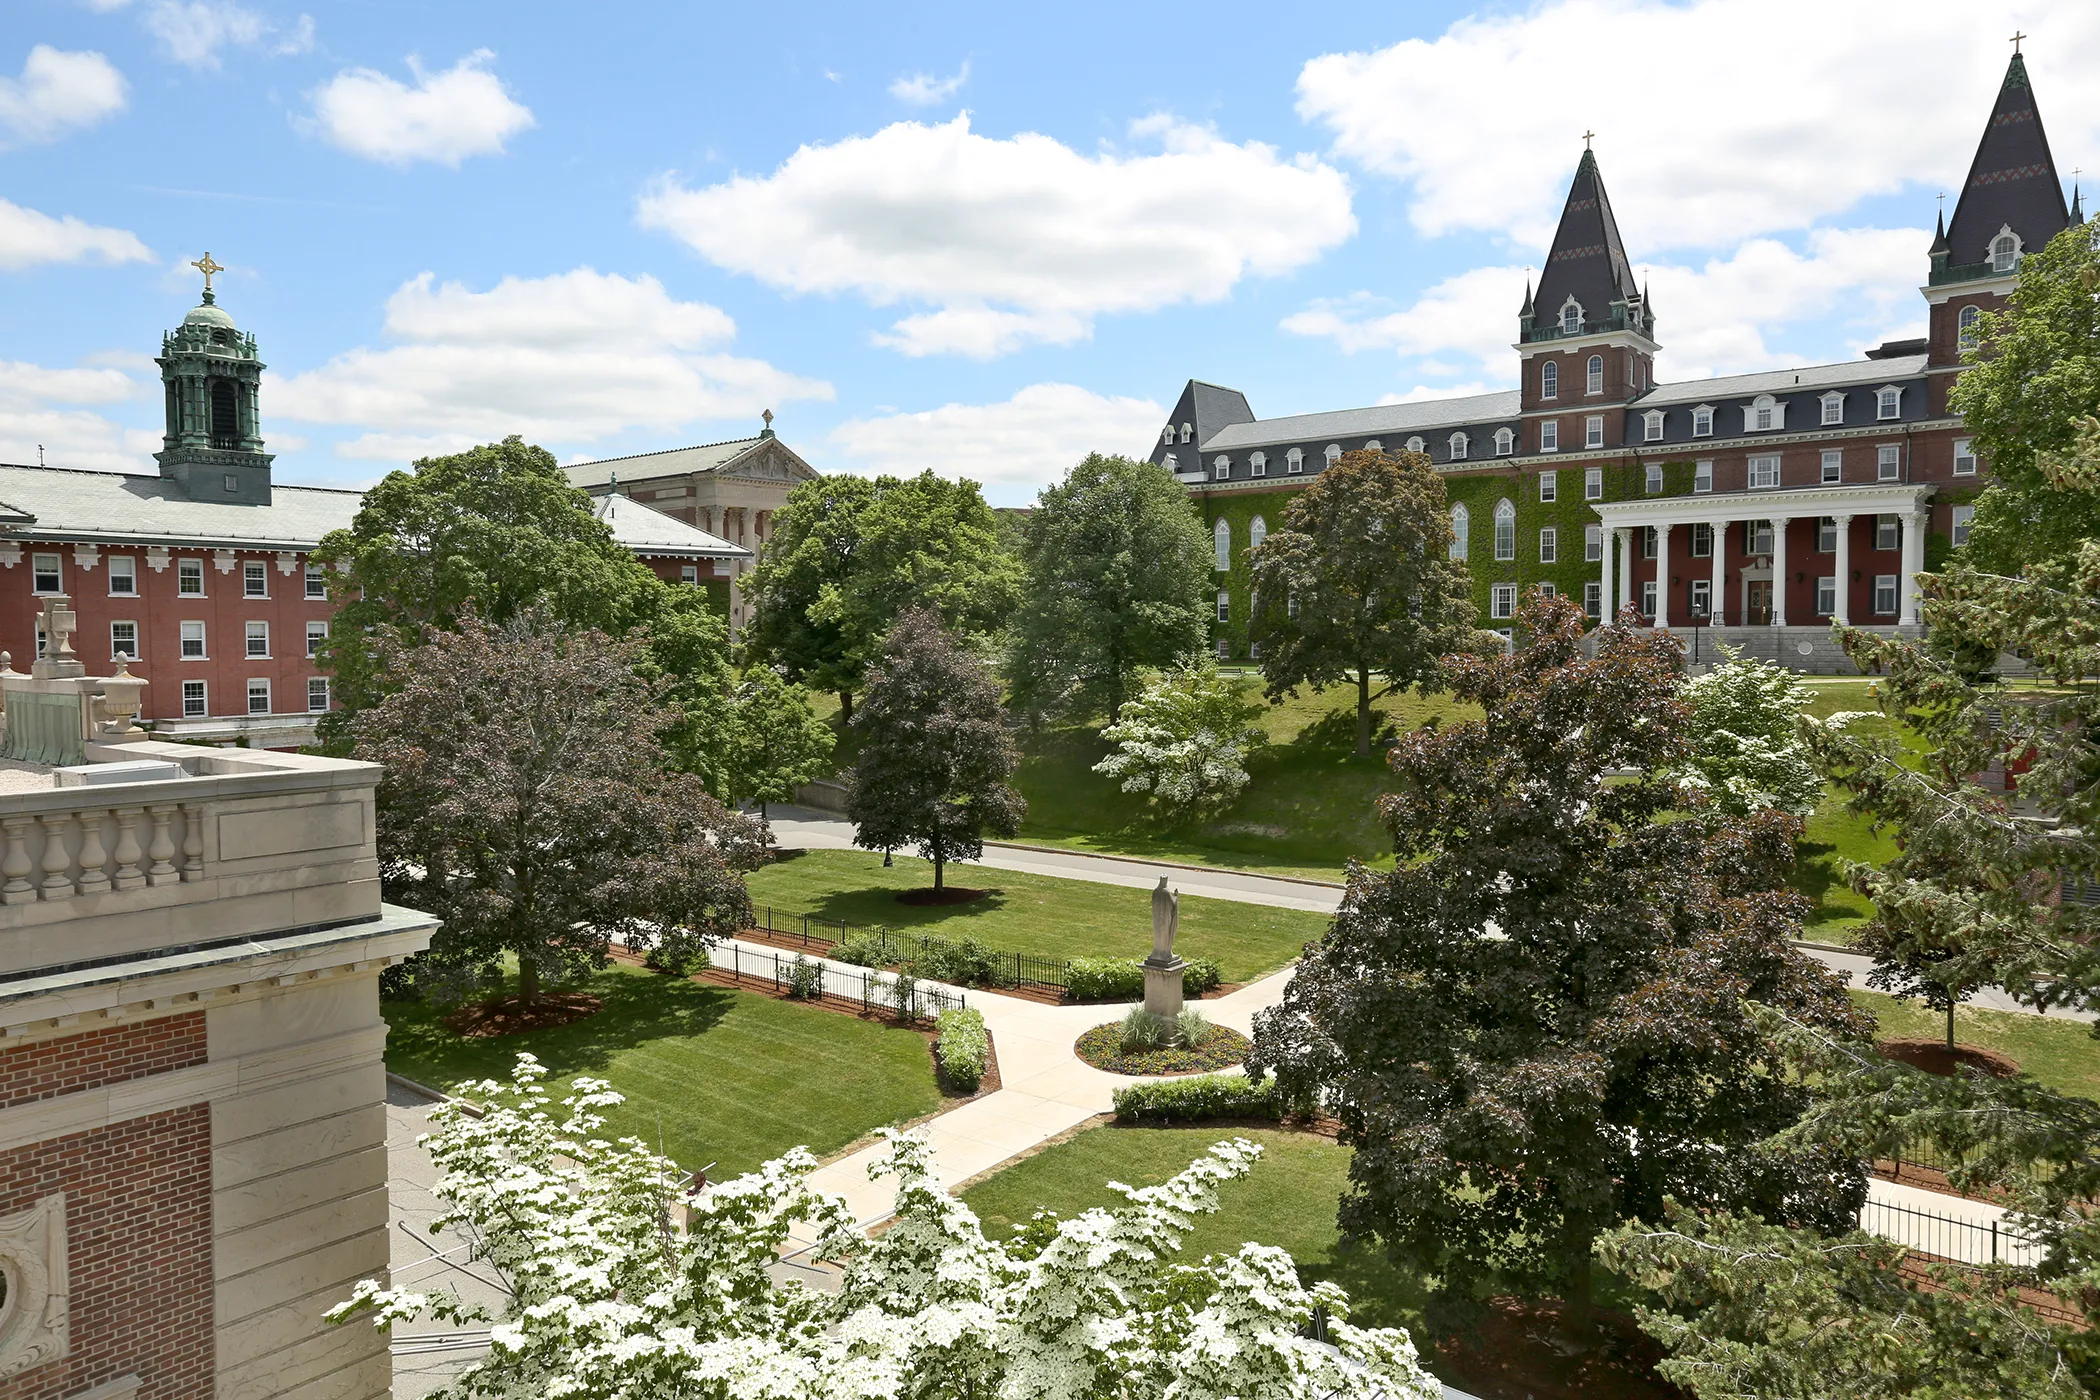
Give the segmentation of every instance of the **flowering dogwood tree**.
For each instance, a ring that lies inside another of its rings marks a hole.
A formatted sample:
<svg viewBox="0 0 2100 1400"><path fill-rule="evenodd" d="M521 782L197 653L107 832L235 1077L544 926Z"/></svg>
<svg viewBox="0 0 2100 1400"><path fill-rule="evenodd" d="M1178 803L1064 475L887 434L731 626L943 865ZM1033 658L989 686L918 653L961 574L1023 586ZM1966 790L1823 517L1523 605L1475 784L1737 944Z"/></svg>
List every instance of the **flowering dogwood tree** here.
<svg viewBox="0 0 2100 1400"><path fill-rule="evenodd" d="M1244 765L1249 751L1266 743L1266 734L1259 723L1266 707L1246 694L1247 683L1222 675L1214 659L1198 655L1157 676L1139 698L1126 704L1119 719L1101 732L1117 749L1095 765L1093 771L1120 780L1123 791L1146 794L1151 808L1163 818L1173 819L1213 813L1229 805L1250 780Z"/></svg>
<svg viewBox="0 0 2100 1400"><path fill-rule="evenodd" d="M1796 719L1813 696L1785 667L1740 655L1723 645L1730 658L1704 675L1685 682L1678 696L1687 708L1692 752L1675 777L1686 786L1703 790L1720 810L1739 816L1763 808L1775 808L1805 819L1814 809L1822 793L1822 781L1811 761Z"/></svg>
<svg viewBox="0 0 2100 1400"><path fill-rule="evenodd" d="M1439 1392L1404 1332L1329 1322L1330 1346L1301 1335L1317 1305L1341 1318L1347 1297L1331 1282L1304 1288L1284 1251L1247 1243L1235 1255L1184 1262L1177 1257L1195 1215L1216 1210L1220 1185L1248 1172L1261 1148L1243 1140L1221 1142L1169 1183L1142 1189L1111 1184L1129 1204L1063 1218L1044 1212L1006 1241L987 1240L973 1212L938 1186L922 1138L890 1133L891 1157L875 1169L899 1180L894 1223L877 1239L860 1236L843 1201L809 1188L815 1160L802 1148L702 1195L681 1199L676 1166L635 1139L601 1140L598 1110L621 1100L602 1080L578 1079L556 1113L539 1063L521 1055L510 1085L488 1080L468 1090L492 1106L479 1118L450 1103L433 1111L429 1144L450 1209L432 1228L461 1232L499 1272L512 1297L497 1318L449 1293L423 1294L362 1282L331 1320L491 1322L491 1352L440 1392L449 1397L573 1397L577 1400L905 1400L1057 1400L1113 1396L1120 1400L1290 1400L1332 1397L1432 1400ZM776 1278L774 1266L795 1237L816 1241L807 1257L843 1268L836 1293Z"/></svg>

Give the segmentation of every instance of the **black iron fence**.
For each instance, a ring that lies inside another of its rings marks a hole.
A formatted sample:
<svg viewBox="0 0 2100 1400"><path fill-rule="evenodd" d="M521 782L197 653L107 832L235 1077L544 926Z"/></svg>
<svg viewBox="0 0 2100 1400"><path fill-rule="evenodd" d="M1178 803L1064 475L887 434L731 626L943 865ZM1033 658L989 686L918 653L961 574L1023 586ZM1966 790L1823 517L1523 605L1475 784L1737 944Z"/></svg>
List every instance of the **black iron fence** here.
<svg viewBox="0 0 2100 1400"><path fill-rule="evenodd" d="M942 1011L965 1006L963 994L916 982L913 978L869 968L852 970L798 955L752 950L730 941L711 950L710 963L715 970L733 974L738 981L768 982L775 991L808 999L857 1004L863 1012L885 1011L903 1020L933 1019Z"/></svg>
<svg viewBox="0 0 2100 1400"><path fill-rule="evenodd" d="M1070 990L1070 965L1067 961L987 948L972 941L896 931L883 927L852 924L807 914L781 913L770 906L755 911L762 929L774 935L797 938L803 947L854 941L861 955L872 957L877 966L911 967L937 980L1008 989L1054 991L1061 996Z"/></svg>
<svg viewBox="0 0 2100 1400"><path fill-rule="evenodd" d="M2025 1266L2040 1264L2046 1250L2042 1243L1990 1214L1967 1218L1871 1199L1862 1208L1859 1228L1922 1254L1957 1263L1973 1265L2004 1263Z"/></svg>

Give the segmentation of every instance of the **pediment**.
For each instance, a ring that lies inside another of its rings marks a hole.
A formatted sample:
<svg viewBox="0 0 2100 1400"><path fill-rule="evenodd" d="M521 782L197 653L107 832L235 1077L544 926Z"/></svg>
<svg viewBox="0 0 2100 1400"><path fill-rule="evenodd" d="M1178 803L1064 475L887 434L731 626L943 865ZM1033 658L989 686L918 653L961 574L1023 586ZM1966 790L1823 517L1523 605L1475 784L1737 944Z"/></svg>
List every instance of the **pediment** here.
<svg viewBox="0 0 2100 1400"><path fill-rule="evenodd" d="M716 469L715 475L722 478L766 482L782 482L792 485L802 481L816 479L820 474L806 462L777 439L766 439L756 444L749 450Z"/></svg>

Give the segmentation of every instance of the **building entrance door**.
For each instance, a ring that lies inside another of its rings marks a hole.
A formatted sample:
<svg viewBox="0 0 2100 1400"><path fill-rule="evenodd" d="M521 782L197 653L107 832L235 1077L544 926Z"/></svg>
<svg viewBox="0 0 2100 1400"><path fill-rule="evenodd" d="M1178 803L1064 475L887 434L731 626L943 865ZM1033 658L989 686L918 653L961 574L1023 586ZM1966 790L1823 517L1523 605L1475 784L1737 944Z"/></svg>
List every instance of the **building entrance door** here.
<svg viewBox="0 0 2100 1400"><path fill-rule="evenodd" d="M1747 583L1747 603L1745 621L1746 625L1761 626L1771 625L1772 617L1772 582L1752 580Z"/></svg>

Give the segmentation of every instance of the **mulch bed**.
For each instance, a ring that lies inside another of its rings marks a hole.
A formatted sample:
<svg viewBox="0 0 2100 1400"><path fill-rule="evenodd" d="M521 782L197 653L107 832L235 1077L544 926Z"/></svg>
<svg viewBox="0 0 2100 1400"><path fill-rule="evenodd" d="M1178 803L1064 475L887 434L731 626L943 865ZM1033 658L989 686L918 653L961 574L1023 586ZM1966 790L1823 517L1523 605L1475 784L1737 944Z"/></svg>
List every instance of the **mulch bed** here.
<svg viewBox="0 0 2100 1400"><path fill-rule="evenodd" d="M932 907L965 904L986 898L992 890L947 886L940 889L924 888L909 890L898 893L895 897L896 902L915 907Z"/></svg>
<svg viewBox="0 0 2100 1400"><path fill-rule="evenodd" d="M594 995L577 992L551 992L542 994L538 1002L529 1007L513 996L500 997L464 1006L444 1017L442 1022L448 1029L464 1038L488 1038L558 1027L585 1019L602 1009L602 1000Z"/></svg>
<svg viewBox="0 0 2100 1400"><path fill-rule="evenodd" d="M1943 1039L1897 1038L1881 1041L1877 1048L1883 1056L1936 1075L1954 1077L1963 1068L1972 1068L1992 1077L2009 1078L2020 1072L2018 1062L1999 1052L1972 1045L1958 1044L1950 1051Z"/></svg>
<svg viewBox="0 0 2100 1400"><path fill-rule="evenodd" d="M1489 1302L1490 1312L1476 1338L1440 1340L1429 1357L1438 1376L1452 1385L1489 1400L1689 1400L1687 1393L1656 1376L1654 1366L1664 1355L1661 1345L1640 1331L1630 1315L1603 1309L1594 1310L1595 1331L1588 1350L1572 1355L1559 1333L1559 1306L1554 1302L1530 1303L1498 1297Z"/></svg>
<svg viewBox="0 0 2100 1400"><path fill-rule="evenodd" d="M1224 1069L1242 1063L1252 1046L1247 1037L1226 1027L1214 1026L1202 1045L1190 1048L1179 1047L1125 1052L1121 1050L1121 1025L1117 1021L1088 1030L1075 1043L1075 1054L1090 1066L1118 1074L1158 1076L1197 1074Z"/></svg>
<svg viewBox="0 0 2100 1400"><path fill-rule="evenodd" d="M942 1069L937 1034L931 1037L931 1050L937 1077L944 1099L953 1104L970 1101L998 1091L1002 1085L997 1057L996 1042L987 1028L987 1061L985 1071L976 1090L968 1095L951 1089L949 1081Z"/></svg>

